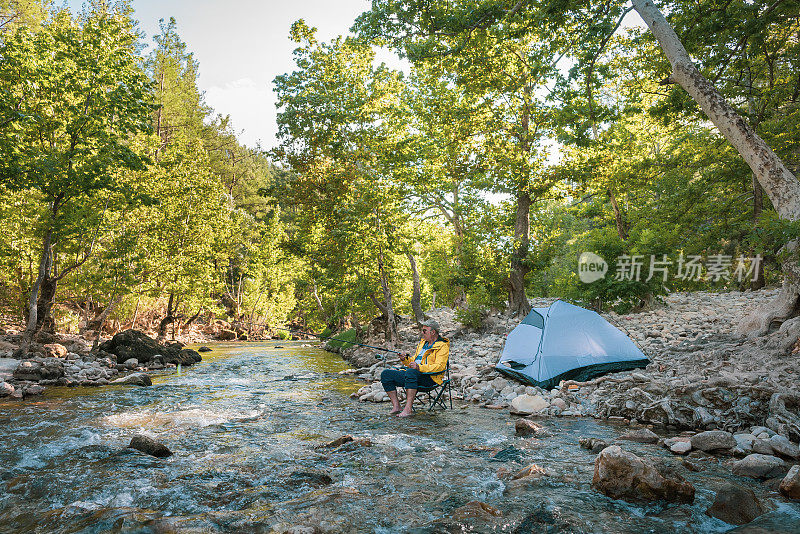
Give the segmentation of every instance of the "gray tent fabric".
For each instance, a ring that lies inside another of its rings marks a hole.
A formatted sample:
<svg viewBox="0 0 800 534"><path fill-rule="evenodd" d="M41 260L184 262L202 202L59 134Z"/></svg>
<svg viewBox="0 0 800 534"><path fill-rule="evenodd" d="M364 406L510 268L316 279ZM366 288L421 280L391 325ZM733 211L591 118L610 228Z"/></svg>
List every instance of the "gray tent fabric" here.
<svg viewBox="0 0 800 534"><path fill-rule="evenodd" d="M554 387L562 380L572 379L582 381L607 373L645 367L650 361L628 336L615 327L597 313L559 300L555 302L548 308L534 308L508 336L500 360L496 365L497 370L528 383L547 389Z"/></svg>

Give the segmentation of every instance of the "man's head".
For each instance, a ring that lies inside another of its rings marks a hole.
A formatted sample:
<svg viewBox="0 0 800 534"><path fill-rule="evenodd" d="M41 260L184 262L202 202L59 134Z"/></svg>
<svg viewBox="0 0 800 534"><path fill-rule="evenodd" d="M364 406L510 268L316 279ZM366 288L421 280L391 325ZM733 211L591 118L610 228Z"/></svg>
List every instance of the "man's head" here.
<svg viewBox="0 0 800 534"><path fill-rule="evenodd" d="M437 340L439 336L440 328L438 322L432 319L421 322L422 330L422 335L423 339L427 342L433 342Z"/></svg>

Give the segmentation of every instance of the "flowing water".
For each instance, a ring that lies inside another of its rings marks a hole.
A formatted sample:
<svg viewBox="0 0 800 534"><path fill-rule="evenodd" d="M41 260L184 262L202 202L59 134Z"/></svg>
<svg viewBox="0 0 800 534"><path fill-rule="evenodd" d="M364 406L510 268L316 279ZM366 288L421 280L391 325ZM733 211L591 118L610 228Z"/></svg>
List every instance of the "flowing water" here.
<svg viewBox="0 0 800 534"><path fill-rule="evenodd" d="M471 406L402 420L386 415L388 404L359 403L348 396L364 384L337 372L348 367L339 357L296 343L219 344L196 366L155 376L152 388L108 387L97 389L49 389L43 397L23 402L0 401L0 532L282 532L299 524L320 532L725 532L733 527L702 513L713 500L716 488L733 477L716 459L694 460L703 470L694 474L679 465L681 460L652 445L625 444L626 450L664 458L698 488L694 505L633 505L607 498L590 488L595 455L578 447L578 436L614 439L623 429L589 419L556 419L543 422L554 435L545 439L517 438L509 415ZM800 506L784 503L757 482L737 478L778 508L769 516L777 531L791 532L800 522ZM175 455L160 460L126 448L133 434L144 433L166 444ZM514 472L534 462L550 472L537 483L521 487L510 487L501 472ZM330 450L318 446L345 434L370 440ZM497 515L463 505L477 500L496 508Z"/></svg>

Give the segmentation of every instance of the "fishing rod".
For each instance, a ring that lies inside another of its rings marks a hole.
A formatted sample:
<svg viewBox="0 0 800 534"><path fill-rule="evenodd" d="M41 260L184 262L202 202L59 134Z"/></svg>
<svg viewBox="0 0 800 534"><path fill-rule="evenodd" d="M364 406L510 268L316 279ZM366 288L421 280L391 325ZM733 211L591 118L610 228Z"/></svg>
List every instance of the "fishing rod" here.
<svg viewBox="0 0 800 534"><path fill-rule="evenodd" d="M321 340L328 340L337 341L351 345L355 345L396 354L401 354L401 352L394 350L365 344L333 337L326 337L314 333L301 330L295 330L264 324L245 321L236 321L232 324L248 324L252 326L260 326L266 329L270 328L288 332L295 334L301 334L308 335L319 338Z"/></svg>

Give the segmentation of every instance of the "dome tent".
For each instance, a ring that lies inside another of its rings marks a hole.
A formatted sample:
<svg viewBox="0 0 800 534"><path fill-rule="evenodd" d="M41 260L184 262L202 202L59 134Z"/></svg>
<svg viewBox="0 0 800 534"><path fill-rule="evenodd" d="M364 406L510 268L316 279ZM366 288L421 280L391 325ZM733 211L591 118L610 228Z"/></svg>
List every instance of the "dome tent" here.
<svg viewBox="0 0 800 534"><path fill-rule="evenodd" d="M552 388L562 380L572 379L582 381L611 372L616 372L644 367L650 362L631 339L597 313L559 300L555 302L548 308L534 308L508 335L500 360L495 366L498 371L518 379L546 389Z"/></svg>

